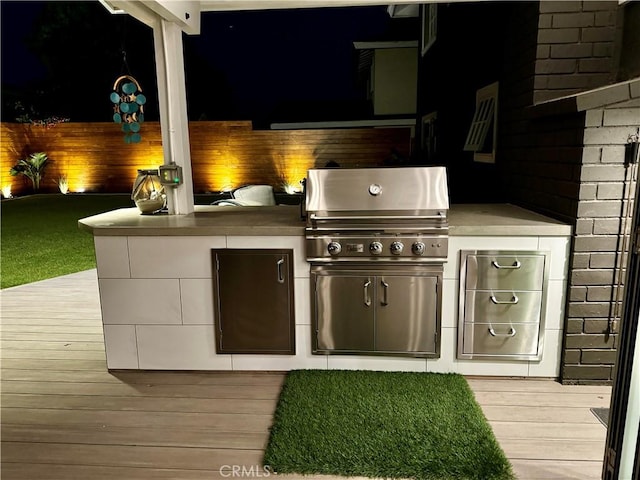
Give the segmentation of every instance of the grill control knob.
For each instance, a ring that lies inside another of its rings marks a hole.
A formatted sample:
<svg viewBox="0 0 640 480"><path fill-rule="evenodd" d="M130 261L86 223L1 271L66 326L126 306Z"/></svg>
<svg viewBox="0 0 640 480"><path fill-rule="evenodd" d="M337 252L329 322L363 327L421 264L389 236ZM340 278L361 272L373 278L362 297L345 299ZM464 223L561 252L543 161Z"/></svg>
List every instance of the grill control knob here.
<svg viewBox="0 0 640 480"><path fill-rule="evenodd" d="M370 253L374 255L378 255L382 254L383 250L383 246L381 242L375 241L371 243L369 247Z"/></svg>
<svg viewBox="0 0 640 480"><path fill-rule="evenodd" d="M330 255L337 255L341 253L342 248L340 244L340 243L333 241L328 244L327 249Z"/></svg>
<svg viewBox="0 0 640 480"><path fill-rule="evenodd" d="M412 246L412 253L416 255L423 255L425 251L425 244L422 242L414 242Z"/></svg>
<svg viewBox="0 0 640 480"><path fill-rule="evenodd" d="M398 241L395 241L391 243L390 248L391 253L395 255L400 255L403 251L404 247L403 243Z"/></svg>

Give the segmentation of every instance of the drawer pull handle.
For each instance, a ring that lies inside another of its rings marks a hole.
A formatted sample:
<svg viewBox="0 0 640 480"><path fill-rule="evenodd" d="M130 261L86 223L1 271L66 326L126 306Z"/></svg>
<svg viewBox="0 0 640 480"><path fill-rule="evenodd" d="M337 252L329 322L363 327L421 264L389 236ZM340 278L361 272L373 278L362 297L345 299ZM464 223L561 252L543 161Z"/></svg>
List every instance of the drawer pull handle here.
<svg viewBox="0 0 640 480"><path fill-rule="evenodd" d="M520 261L516 260L512 265L500 265L496 260L492 260L492 264L495 268L500 269L520 269L521 265Z"/></svg>
<svg viewBox="0 0 640 480"><path fill-rule="evenodd" d="M285 279L284 279L282 267L285 261L283 257L277 261L277 279L278 283L284 283Z"/></svg>
<svg viewBox="0 0 640 480"><path fill-rule="evenodd" d="M513 337L517 334L515 329L511 327L508 333L500 334L501 333L496 333L494 329L491 327L488 329L490 334L495 337Z"/></svg>
<svg viewBox="0 0 640 480"><path fill-rule="evenodd" d="M367 280L364 285L364 303L368 308L371 304L371 299L369 293L369 286L371 285L371 281Z"/></svg>
<svg viewBox="0 0 640 480"><path fill-rule="evenodd" d="M384 279L381 279L381 284L383 288L383 298L381 302L382 307L383 306L387 306L388 304L388 292L389 284L384 281Z"/></svg>
<svg viewBox="0 0 640 480"><path fill-rule="evenodd" d="M495 304L506 304L513 305L518 303L519 302L519 298L515 295L512 296L511 300L503 301L499 300L493 295L490 296L491 301Z"/></svg>

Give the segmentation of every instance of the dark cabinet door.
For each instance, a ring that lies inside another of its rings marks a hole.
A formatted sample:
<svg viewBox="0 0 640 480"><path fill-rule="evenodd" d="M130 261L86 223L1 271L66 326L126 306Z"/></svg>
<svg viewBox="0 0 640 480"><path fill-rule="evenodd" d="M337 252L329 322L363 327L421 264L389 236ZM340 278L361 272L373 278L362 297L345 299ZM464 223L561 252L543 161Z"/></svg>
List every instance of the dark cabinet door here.
<svg viewBox="0 0 640 480"><path fill-rule="evenodd" d="M293 285L293 251L272 249L257 250L237 249L216 249L212 250L214 278L213 284L216 317L217 353L250 353L295 354L295 331Z"/></svg>

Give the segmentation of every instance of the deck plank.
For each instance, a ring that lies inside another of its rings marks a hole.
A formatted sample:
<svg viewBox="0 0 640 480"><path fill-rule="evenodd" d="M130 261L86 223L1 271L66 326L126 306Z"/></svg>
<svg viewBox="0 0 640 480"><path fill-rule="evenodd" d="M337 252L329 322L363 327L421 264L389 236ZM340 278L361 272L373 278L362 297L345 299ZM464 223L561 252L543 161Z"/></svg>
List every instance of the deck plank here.
<svg viewBox="0 0 640 480"><path fill-rule="evenodd" d="M93 334L98 334L102 335L103 329L101 325L96 325L94 320L88 325L67 324L69 325L46 325L47 331L50 333L70 333ZM22 323L12 324L7 324L3 314L3 320L0 329L2 333L14 332L27 333L25 332L36 333L42 336L43 325L39 324L31 325L27 325Z"/></svg>
<svg viewBox="0 0 640 480"><path fill-rule="evenodd" d="M2 389L3 393L17 393L71 395L118 396L145 397L190 398L268 399L277 398L281 388L274 386L257 387L242 385L162 385L128 384L124 383L116 384L91 383L55 382L35 382L3 381Z"/></svg>
<svg viewBox="0 0 640 480"><path fill-rule="evenodd" d="M9 369L3 364L4 375L2 379L9 380L40 381L67 382L112 383L134 385L142 384L165 385L199 385L254 386L261 385L278 387L278 391L285 377L283 373L272 374L265 372L201 372L185 371L177 372L155 371L108 371L104 369L97 371L83 371L79 372L61 371L47 371L23 369ZM104 358L104 350L101 354Z"/></svg>
<svg viewBox="0 0 640 480"><path fill-rule="evenodd" d="M263 452L258 449L245 449L189 448L158 446L116 445L62 444L27 442L8 442L2 441L2 454L15 462L28 463L40 463L74 465L90 465L121 466L141 468L170 468L200 470L218 470L224 465L259 465L262 460Z"/></svg>
<svg viewBox="0 0 640 480"><path fill-rule="evenodd" d="M96 360L84 359L81 361L74 359L49 359L40 357L36 359L25 359L3 358L2 366L7 369L23 370L36 368L41 371L45 370L48 371L52 370L56 371L61 370L70 371L83 370L98 371L106 369L106 359L94 359Z"/></svg>
<svg viewBox="0 0 640 480"><path fill-rule="evenodd" d="M241 477L241 470L233 477L232 465L228 465L221 469L213 470L194 470L97 466L75 465L31 464L11 463L2 465L2 473L13 480L32 480L36 479L59 480L112 480L116 479L131 480L218 480ZM302 477L298 475L267 475L267 471L256 469L254 465L246 465L246 473L244 478L276 478L286 480L345 480L345 477L318 475L306 475ZM348 480L373 480L368 477L348 477Z"/></svg>
<svg viewBox="0 0 640 480"><path fill-rule="evenodd" d="M54 341L48 341L44 335L41 340L26 341L14 340L9 341L4 338L0 341L0 347L2 351L9 350L57 350L61 351L70 350L94 350L104 352L104 342L66 341L62 340Z"/></svg>
<svg viewBox="0 0 640 480"><path fill-rule="evenodd" d="M133 428L153 426L162 426L174 428L191 427L206 427L217 431L261 432L270 427L272 420L272 414L236 414L169 411L143 411L73 410L54 408L43 409L21 408L2 408L2 422L7 424L28 425L97 425L129 427Z"/></svg>
<svg viewBox="0 0 640 480"><path fill-rule="evenodd" d="M602 461L569 461L547 460L538 459L532 460L512 459L511 462L518 480L601 480Z"/></svg>
<svg viewBox="0 0 640 480"><path fill-rule="evenodd" d="M496 437L502 440L506 443L511 441L511 439L552 439L565 441L574 439L593 440L597 440L603 442L606 438L606 429L600 422L582 423L572 423L569 429L565 423L549 422L536 422L514 421L507 422L501 421L494 421L489 422Z"/></svg>
<svg viewBox="0 0 640 480"><path fill-rule="evenodd" d="M476 401L483 405L502 406L520 406L545 408L548 407L609 407L609 396L604 394L577 393L569 392L564 392L560 395L556 392L552 393L542 392L538 392L534 395L529 392L475 392Z"/></svg>
<svg viewBox="0 0 640 480"><path fill-rule="evenodd" d="M547 438L542 440L534 439L510 439L502 444L503 449L508 458L514 459L539 460L560 460L583 461L595 461L602 460L603 455L602 440L591 440L573 439L569 442L565 439L551 439Z"/></svg>
<svg viewBox="0 0 640 480"><path fill-rule="evenodd" d="M559 424L571 425L577 423L587 423L596 419L587 407L553 407L537 408L530 406L521 406L513 405L508 407L487 405L479 403L488 421L512 421L516 418L525 422L551 422Z"/></svg>
<svg viewBox="0 0 640 480"><path fill-rule="evenodd" d="M55 350L21 349L5 349L0 350L0 358L5 359L53 359L76 360L105 360L105 355L103 350L67 350L61 351Z"/></svg>
<svg viewBox="0 0 640 480"><path fill-rule="evenodd" d="M94 270L1 290L2 380L2 478L66 480L107 479L147 480L180 479L189 480L229 478L229 472L221 471L223 464L259 468L283 379L283 372L216 372L106 371L96 274ZM609 406L611 387L568 385L545 379L467 377L469 385L520 480L600 479L606 430L588 408ZM305 476L305 480L336 480L341 477ZM300 477L281 475L277 478L294 480Z"/></svg>
<svg viewBox="0 0 640 480"><path fill-rule="evenodd" d="M190 398L144 397L118 396L101 396L97 399L91 396L39 394L10 394L4 393L0 396L2 408L37 409L46 409L52 405L61 410L102 410L123 412L128 411L203 413L250 414L271 415L275 409L277 399L257 399L235 398L228 399L208 398Z"/></svg>
<svg viewBox="0 0 640 480"><path fill-rule="evenodd" d="M2 437L3 441L20 442L59 443L62 437L66 444L117 445L130 445L134 440L136 445L152 447L157 446L228 449L265 449L268 438L268 432L214 432L210 429L197 427L191 428L170 429L156 426L137 428L135 437L132 436L130 427L83 425L26 425L4 424L2 430Z"/></svg>

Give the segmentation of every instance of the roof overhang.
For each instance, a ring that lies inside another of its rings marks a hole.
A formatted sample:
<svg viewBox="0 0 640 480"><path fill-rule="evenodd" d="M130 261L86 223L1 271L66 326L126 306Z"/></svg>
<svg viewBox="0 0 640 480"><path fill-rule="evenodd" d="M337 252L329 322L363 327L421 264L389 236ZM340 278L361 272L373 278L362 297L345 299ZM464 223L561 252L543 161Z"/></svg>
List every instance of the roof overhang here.
<svg viewBox="0 0 640 480"><path fill-rule="evenodd" d="M152 25L159 19L176 23L186 34L200 34L200 18L202 12L256 10L287 9L368 6L385 5L389 7L390 12L405 13L412 12L424 1L418 0L388 0L384 1L376 0L98 0L112 14L127 13L148 25Z"/></svg>
<svg viewBox="0 0 640 480"><path fill-rule="evenodd" d="M359 41L353 42L353 45L356 50L370 50L381 49L404 48L418 48L418 40L410 40L408 41L379 41L365 42Z"/></svg>
<svg viewBox="0 0 640 480"><path fill-rule="evenodd" d="M177 24L186 34L200 34L201 2L198 0L100 0L100 2L112 14L127 13L143 23L147 25L152 26L161 19L167 21Z"/></svg>
<svg viewBox="0 0 640 480"><path fill-rule="evenodd" d="M534 117L542 117L550 115L557 115L575 113L594 109L605 108L615 106L616 108L625 107L634 107L640 105L640 77L626 81L608 85L587 91L554 99L539 103L529 107L530 115Z"/></svg>
<svg viewBox="0 0 640 480"><path fill-rule="evenodd" d="M380 5L397 5L414 4L418 5L425 1L415 0L390 0L385 1L373 0L200 0L201 11L249 10L282 9L314 8L327 7L371 6Z"/></svg>

